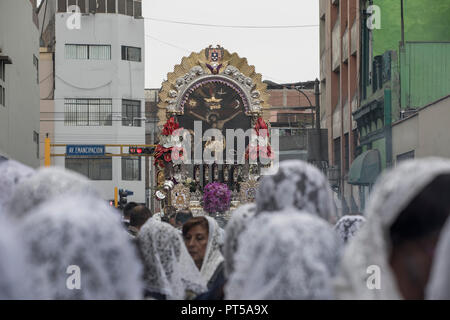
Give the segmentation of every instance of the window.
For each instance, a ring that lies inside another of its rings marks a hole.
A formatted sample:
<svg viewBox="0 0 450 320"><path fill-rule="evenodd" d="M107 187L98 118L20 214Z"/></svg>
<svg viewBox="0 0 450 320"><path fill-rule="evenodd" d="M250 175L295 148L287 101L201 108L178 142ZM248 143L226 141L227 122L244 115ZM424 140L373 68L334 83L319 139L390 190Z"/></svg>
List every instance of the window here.
<svg viewBox="0 0 450 320"><path fill-rule="evenodd" d="M135 61L140 62L141 60L141 48L125 46L122 46L122 60Z"/></svg>
<svg viewBox="0 0 450 320"><path fill-rule="evenodd" d="M112 126L112 99L65 99L65 126Z"/></svg>
<svg viewBox="0 0 450 320"><path fill-rule="evenodd" d="M134 4L134 17L141 17L142 15L142 5L141 1L135 1Z"/></svg>
<svg viewBox="0 0 450 320"><path fill-rule="evenodd" d="M349 135L347 132L344 136L344 169L346 173L349 169Z"/></svg>
<svg viewBox="0 0 450 320"><path fill-rule="evenodd" d="M105 1L107 0L97 0L97 7L96 12L99 13L106 13L106 3Z"/></svg>
<svg viewBox="0 0 450 320"><path fill-rule="evenodd" d="M69 169L84 175L92 180L112 180L112 157L81 158L75 158L65 157L65 168Z"/></svg>
<svg viewBox="0 0 450 320"><path fill-rule="evenodd" d="M141 125L141 112L140 101L134 100L122 100L122 126L135 126L140 127Z"/></svg>
<svg viewBox="0 0 450 320"><path fill-rule="evenodd" d="M58 12L66 12L67 10L67 5L66 0L58 0Z"/></svg>
<svg viewBox="0 0 450 320"><path fill-rule="evenodd" d="M34 55L33 56L33 65L34 65L36 69L36 73L37 75L36 77L38 85L39 83L39 62L38 58Z"/></svg>
<svg viewBox="0 0 450 320"><path fill-rule="evenodd" d="M111 60L111 45L87 45L69 44L65 44L65 55L66 59L89 60Z"/></svg>
<svg viewBox="0 0 450 320"><path fill-rule="evenodd" d="M107 12L110 13L116 13L116 7L115 9L116 4L116 0L108 0L107 3Z"/></svg>
<svg viewBox="0 0 450 320"><path fill-rule="evenodd" d="M118 0L118 13L122 14L126 14L126 11L125 0Z"/></svg>
<svg viewBox="0 0 450 320"><path fill-rule="evenodd" d="M39 133L38 133L35 131L33 131L33 142L36 143L36 156L39 160Z"/></svg>
<svg viewBox="0 0 450 320"><path fill-rule="evenodd" d="M336 138L335 140L334 138L334 144L333 148L334 154L334 165L340 168L341 162L341 145L340 138Z"/></svg>
<svg viewBox="0 0 450 320"><path fill-rule="evenodd" d="M5 89L1 84L0 87L0 105L5 106L6 106L5 99L6 101L5 94Z"/></svg>
<svg viewBox="0 0 450 320"><path fill-rule="evenodd" d="M127 10L126 14L130 16L133 16L133 0L127 0L126 2L126 6Z"/></svg>
<svg viewBox="0 0 450 320"><path fill-rule="evenodd" d="M141 161L140 157L122 157L122 180L129 181L140 181L141 179Z"/></svg>
<svg viewBox="0 0 450 320"><path fill-rule="evenodd" d="M5 72L6 66L4 62L2 61L0 61L0 80L5 81Z"/></svg>

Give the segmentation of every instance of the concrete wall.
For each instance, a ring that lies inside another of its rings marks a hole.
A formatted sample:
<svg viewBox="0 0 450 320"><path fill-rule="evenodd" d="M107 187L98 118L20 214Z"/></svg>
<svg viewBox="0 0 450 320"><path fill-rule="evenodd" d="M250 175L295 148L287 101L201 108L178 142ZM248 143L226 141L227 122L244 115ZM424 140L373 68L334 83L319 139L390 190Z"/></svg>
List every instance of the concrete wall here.
<svg viewBox="0 0 450 320"><path fill-rule="evenodd" d="M33 5L32 1L0 0L0 47L1 55L9 56L13 63L6 65L6 107L0 106L0 155L11 158L33 167L39 167L39 159L37 155L38 144L33 141L33 132L39 133L39 85L37 79L37 69L33 62L33 55L39 59L39 34L35 16L33 12Z"/></svg>
<svg viewBox="0 0 450 320"><path fill-rule="evenodd" d="M71 13L55 13L56 42L55 57L56 78L55 83L55 114L64 114L64 98L112 98L112 107L113 117L112 126L65 126L63 121L55 121L55 139L51 143L70 144L145 144L145 123L141 120L141 127L134 127L122 126L122 99L141 100L142 118L145 114L144 79L144 59L145 55L144 34L144 20L118 14L93 14L81 16L81 28L71 30L66 27L66 22ZM114 199L114 187L124 188L134 191L134 196L129 196L127 201L145 202L145 168L144 161L141 162L141 181L122 181L121 164L121 157L113 157L112 164L113 181L93 181L103 192L104 199ZM74 60L65 58L65 44L100 44L111 45L111 60ZM141 48L141 62L125 61L121 59L121 45L137 47ZM116 147L106 147L106 153L118 154L120 149ZM53 163L61 166L65 165L63 157L55 157ZM54 148L54 153L64 153L64 148Z"/></svg>
<svg viewBox="0 0 450 320"><path fill-rule="evenodd" d="M450 123L450 96L448 96L420 109L417 114L406 119L397 122L392 126L393 146L393 159L395 162L398 155L414 150L416 158L431 156L436 156L450 158L450 132L448 129L448 123Z"/></svg>
<svg viewBox="0 0 450 320"><path fill-rule="evenodd" d="M54 125L56 120L59 121L60 115L55 120L54 108L54 76L53 69L54 65L53 60L53 52L44 48L40 48L40 67L39 71L40 77L40 165L44 166L45 149L44 142L47 135L53 142L55 138L54 133Z"/></svg>

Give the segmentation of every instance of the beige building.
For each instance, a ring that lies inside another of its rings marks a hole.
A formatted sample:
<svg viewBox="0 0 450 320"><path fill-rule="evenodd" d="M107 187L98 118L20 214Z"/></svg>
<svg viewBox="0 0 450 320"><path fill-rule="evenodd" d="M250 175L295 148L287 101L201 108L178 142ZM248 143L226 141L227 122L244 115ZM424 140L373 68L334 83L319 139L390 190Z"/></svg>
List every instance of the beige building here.
<svg viewBox="0 0 450 320"><path fill-rule="evenodd" d="M40 47L40 68L39 72L40 90L40 151L40 165L44 167L44 161L45 149L44 144L46 136L47 137L54 141L54 124L56 119L54 113L54 72L53 74L54 66L54 54L51 49Z"/></svg>
<svg viewBox="0 0 450 320"><path fill-rule="evenodd" d="M450 121L450 95L447 96L418 109L417 112L392 124L393 159L395 163L410 158L418 158L434 156L450 158L450 131L448 128Z"/></svg>

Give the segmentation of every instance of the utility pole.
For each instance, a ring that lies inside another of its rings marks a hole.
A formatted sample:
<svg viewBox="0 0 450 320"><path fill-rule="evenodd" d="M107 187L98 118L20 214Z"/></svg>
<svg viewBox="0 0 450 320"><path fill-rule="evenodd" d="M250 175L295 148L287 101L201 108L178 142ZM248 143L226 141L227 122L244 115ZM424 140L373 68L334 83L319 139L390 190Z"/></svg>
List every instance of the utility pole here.
<svg viewBox="0 0 450 320"><path fill-rule="evenodd" d="M404 0L401 0L401 47L403 48L405 43L404 30Z"/></svg>

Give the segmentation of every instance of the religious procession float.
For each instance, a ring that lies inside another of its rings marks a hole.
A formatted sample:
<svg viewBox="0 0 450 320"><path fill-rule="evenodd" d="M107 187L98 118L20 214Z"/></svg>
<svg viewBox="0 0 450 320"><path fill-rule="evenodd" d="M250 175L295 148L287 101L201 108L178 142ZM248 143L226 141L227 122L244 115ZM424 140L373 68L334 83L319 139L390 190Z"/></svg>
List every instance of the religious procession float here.
<svg viewBox="0 0 450 320"><path fill-rule="evenodd" d="M174 71L168 74L159 94L158 115L161 131L154 155L154 162L157 185L156 198L161 201L162 206L173 206L177 209L189 209L196 215L206 212L212 215L217 214L226 215L241 204L254 201L262 168L266 169L273 166L275 155L270 143L269 105L268 104L269 94L260 74L255 72L255 67L248 64L247 59L239 57L236 53L232 54L220 46L210 47L182 59L181 64L175 66ZM253 132L246 136L245 132Z"/></svg>

